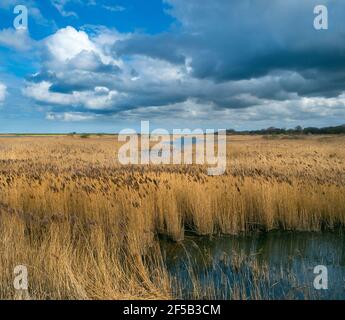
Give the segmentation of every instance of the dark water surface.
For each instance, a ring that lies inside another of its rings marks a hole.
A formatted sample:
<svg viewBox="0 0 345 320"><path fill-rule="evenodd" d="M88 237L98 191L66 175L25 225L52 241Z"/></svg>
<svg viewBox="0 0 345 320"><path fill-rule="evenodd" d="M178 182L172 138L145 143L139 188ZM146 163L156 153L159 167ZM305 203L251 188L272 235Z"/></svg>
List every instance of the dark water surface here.
<svg viewBox="0 0 345 320"><path fill-rule="evenodd" d="M185 298L251 299L345 299L345 236L342 230L318 233L296 232L273 232L249 236L203 237L188 236L181 244L162 240L161 247L166 260L167 267L173 279L173 287L177 296ZM314 279L318 275L314 273L314 268L319 265L325 265L328 270L328 290L316 290L314 286Z"/></svg>

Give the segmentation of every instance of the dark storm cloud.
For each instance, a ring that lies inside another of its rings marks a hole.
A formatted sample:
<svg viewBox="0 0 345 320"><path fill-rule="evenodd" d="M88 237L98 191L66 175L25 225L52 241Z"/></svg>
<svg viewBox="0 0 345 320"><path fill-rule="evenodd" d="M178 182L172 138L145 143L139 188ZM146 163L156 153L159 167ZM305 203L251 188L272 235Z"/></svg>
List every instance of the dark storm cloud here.
<svg viewBox="0 0 345 320"><path fill-rule="evenodd" d="M324 85L324 78L329 77L330 82L335 85L327 89L334 94L339 93L340 85L334 78L340 79L332 74L345 71L345 23L343 17L345 13L345 5L338 1L324 1L308 0L304 1L290 0L263 0L259 1L245 0L236 0L232 1L224 0L204 1L192 0L187 2L182 0L165 0L171 7L170 14L174 15L182 24L178 34L174 33L155 36L139 35L116 44L115 49L118 55L135 54L141 54L156 58L164 59L170 62L183 64L189 56L193 76L202 79L211 79L217 82L221 82L262 77L274 71L284 70L295 71L306 77L311 73ZM323 3L329 6L330 29L326 31L318 31L313 28L314 15L313 10L315 6ZM305 94L312 93L317 94L319 87L315 82L312 86L305 82ZM299 85L289 87L294 91L304 94L304 89Z"/></svg>
<svg viewBox="0 0 345 320"><path fill-rule="evenodd" d="M184 51L181 40L181 37L173 34L163 34L154 36L150 35L135 35L129 39L125 41L121 41L117 42L113 49L113 54L120 56L125 55L140 54L149 56L154 58L163 59L168 61L172 63L181 64L185 63L185 57L183 53Z"/></svg>
<svg viewBox="0 0 345 320"><path fill-rule="evenodd" d="M345 68L345 3L333 0L256 0L187 0L165 0L170 6L169 13L176 18L177 23L167 32L155 35L134 33L123 35L102 29L92 35L69 27L61 30L46 41L46 49L42 54L42 70L27 81L31 84L26 93L40 104L46 104L54 112L77 112L76 119L83 113L101 115L162 116L185 118L195 116L203 120L213 117L237 117L240 121L284 118L291 120L325 116L341 112L344 106ZM316 31L313 26L315 5L326 4L329 9L329 30ZM326 111L322 111L322 105L328 105Z"/></svg>

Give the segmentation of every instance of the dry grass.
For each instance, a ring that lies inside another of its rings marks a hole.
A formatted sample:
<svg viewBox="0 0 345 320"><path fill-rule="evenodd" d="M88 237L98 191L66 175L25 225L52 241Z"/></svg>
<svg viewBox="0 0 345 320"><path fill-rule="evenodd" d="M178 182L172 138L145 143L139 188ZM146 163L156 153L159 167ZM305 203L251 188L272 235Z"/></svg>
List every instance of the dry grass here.
<svg viewBox="0 0 345 320"><path fill-rule="evenodd" d="M90 137L86 139L76 137L38 137L0 138L0 284L0 298L14 298L13 281L13 266L23 263L29 267L30 297L38 299L120 299L141 298L145 299L170 298L172 293L169 276L164 267L157 243L157 234L164 234L175 240L182 240L186 228L198 234L235 234L277 229L313 231L345 225L345 137L309 137L305 139L265 139L261 137L233 136L229 137L227 173L223 176L213 177L206 176L206 166L122 166L117 163L116 152L120 145L114 137Z"/></svg>

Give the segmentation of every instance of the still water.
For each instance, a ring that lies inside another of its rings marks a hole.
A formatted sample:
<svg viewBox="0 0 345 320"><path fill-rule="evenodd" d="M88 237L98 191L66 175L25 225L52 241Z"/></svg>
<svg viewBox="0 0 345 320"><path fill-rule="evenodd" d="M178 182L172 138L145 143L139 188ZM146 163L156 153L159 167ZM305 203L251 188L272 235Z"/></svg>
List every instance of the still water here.
<svg viewBox="0 0 345 320"><path fill-rule="evenodd" d="M181 298L254 299L345 299L345 262L344 231L339 231L316 233L292 232L273 232L249 236L209 237L198 237L190 235L181 243L175 243L165 240L161 240L161 248L173 283L174 293ZM328 271L328 290L316 290L314 286L315 277L314 268L319 265L326 266Z"/></svg>

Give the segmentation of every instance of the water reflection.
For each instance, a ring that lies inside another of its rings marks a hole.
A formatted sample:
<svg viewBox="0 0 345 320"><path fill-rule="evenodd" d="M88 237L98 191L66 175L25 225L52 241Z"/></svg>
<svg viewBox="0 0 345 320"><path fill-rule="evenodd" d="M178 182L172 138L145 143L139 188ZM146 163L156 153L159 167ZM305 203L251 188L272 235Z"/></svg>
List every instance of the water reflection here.
<svg viewBox="0 0 345 320"><path fill-rule="evenodd" d="M212 238L187 236L184 242L178 244L163 240L161 242L161 246L168 269L173 279L173 286L176 294L184 298L252 299L345 299L345 264L344 233L340 230L333 232L314 233L280 232L274 232L249 236ZM329 279L329 289L320 291L314 289L313 283L315 276L313 272L316 265L324 265L328 267Z"/></svg>

